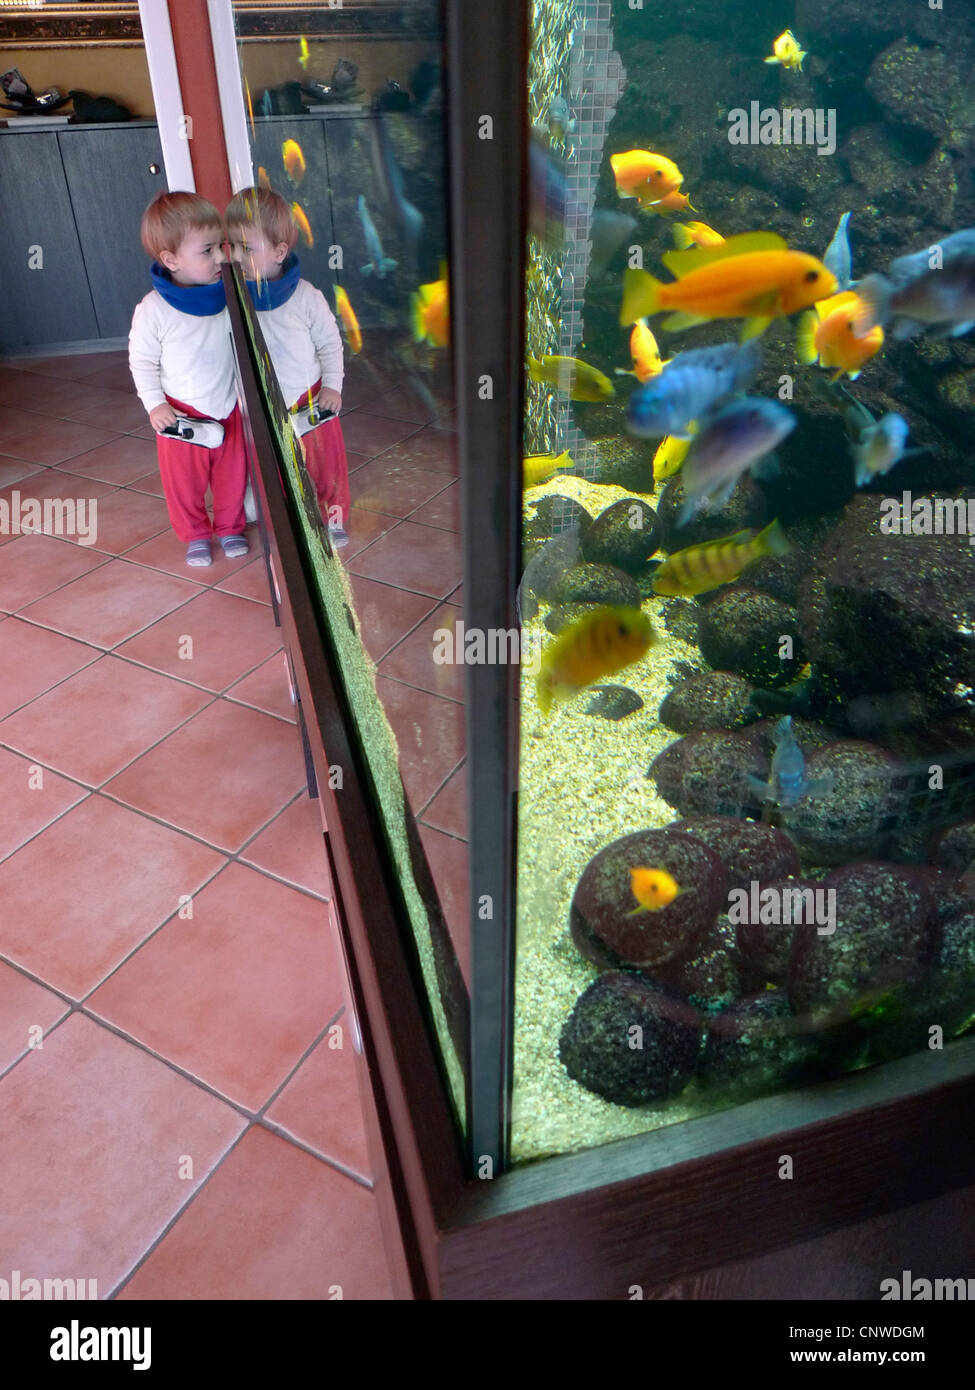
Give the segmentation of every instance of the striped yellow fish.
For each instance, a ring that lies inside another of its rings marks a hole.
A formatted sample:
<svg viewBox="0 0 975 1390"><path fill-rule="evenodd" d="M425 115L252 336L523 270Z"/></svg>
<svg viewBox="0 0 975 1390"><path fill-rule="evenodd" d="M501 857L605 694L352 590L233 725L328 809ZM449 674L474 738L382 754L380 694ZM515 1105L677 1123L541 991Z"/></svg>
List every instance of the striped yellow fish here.
<svg viewBox="0 0 975 1390"><path fill-rule="evenodd" d="M654 574L653 591L657 595L691 597L733 581L751 564L769 555L783 555L790 549L777 519L757 534L744 530L727 537L688 547L669 556Z"/></svg>
<svg viewBox="0 0 975 1390"><path fill-rule="evenodd" d="M549 714L553 700L566 699L605 676L619 671L642 657L656 639L650 619L639 608L619 607L598 607L561 631L555 641L543 651L536 681L536 697L542 714Z"/></svg>
<svg viewBox="0 0 975 1390"><path fill-rule="evenodd" d="M557 455L550 453L523 457L524 488L536 486L548 481L557 472L575 467L568 449Z"/></svg>

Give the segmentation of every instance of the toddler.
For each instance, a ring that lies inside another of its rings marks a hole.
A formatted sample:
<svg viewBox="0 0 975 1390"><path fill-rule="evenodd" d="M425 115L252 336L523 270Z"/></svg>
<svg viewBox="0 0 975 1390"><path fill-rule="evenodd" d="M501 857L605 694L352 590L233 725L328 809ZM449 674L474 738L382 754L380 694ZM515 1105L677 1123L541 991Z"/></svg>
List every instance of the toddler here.
<svg viewBox="0 0 975 1390"><path fill-rule="evenodd" d="M299 233L289 206L281 196L266 188L241 190L228 205L226 217L231 254L241 266L285 403L292 412L314 403L336 415L304 435L301 441L308 471L316 489L320 511L327 524L332 544L339 548L348 544L347 524L350 502L347 458L339 419L343 373L342 335L323 293L301 277L300 266L293 249Z"/></svg>
<svg viewBox="0 0 975 1390"><path fill-rule="evenodd" d="M246 482L245 444L235 382L235 366L221 270L224 261L222 220L215 206L192 192L158 194L143 214L141 233L143 247L153 259L151 270L153 289L135 308L129 339L129 369L155 432L162 484L173 529L187 547L187 565L208 566L212 562L210 538L215 533L227 557L234 558L247 553L243 501ZM160 433L177 420L177 414L218 421L224 431L221 445L209 448ZM213 498L213 524L204 505L208 486Z"/></svg>

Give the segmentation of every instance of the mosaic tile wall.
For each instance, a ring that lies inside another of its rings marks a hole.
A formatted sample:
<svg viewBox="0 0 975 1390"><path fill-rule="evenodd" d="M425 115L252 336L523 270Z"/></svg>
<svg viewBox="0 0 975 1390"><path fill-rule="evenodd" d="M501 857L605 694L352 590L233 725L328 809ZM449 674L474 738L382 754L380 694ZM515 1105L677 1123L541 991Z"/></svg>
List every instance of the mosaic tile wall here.
<svg viewBox="0 0 975 1390"><path fill-rule="evenodd" d="M529 240L527 351L532 355L576 355L583 333L583 305L590 253L589 232L605 139L626 79L620 57L612 48L611 0L536 0L533 10L532 44L529 69L529 118L533 125L545 126L552 99L565 96L576 128L561 141L552 140L553 153L564 157L568 187L565 241L558 254L548 254L534 238ZM577 474L595 476L596 449L574 425L567 397L555 395L528 380L526 396L525 452L571 451Z"/></svg>

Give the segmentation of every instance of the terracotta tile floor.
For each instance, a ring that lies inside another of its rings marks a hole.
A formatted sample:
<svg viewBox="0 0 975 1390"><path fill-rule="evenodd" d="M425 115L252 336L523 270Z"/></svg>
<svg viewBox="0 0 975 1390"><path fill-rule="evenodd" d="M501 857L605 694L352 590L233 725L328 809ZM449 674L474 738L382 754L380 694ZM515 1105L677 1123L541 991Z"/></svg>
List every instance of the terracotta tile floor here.
<svg viewBox="0 0 975 1390"><path fill-rule="evenodd" d="M259 553L191 572L168 525L151 438L120 352L0 361L0 495L98 502L98 532L92 545L66 535L0 533L0 1173L0 1248L8 1265L32 1276L97 1278L100 1297L164 1299L327 1298L337 1284L348 1299L392 1297L375 1204L351 1046L342 1046L345 985L318 804L308 799L283 653ZM451 432L424 425L424 410L401 388L384 394L352 372L344 412L354 502L346 557L367 649L381 665L378 686L400 743L404 777L465 974L467 869L463 683L459 671L433 662L433 633L460 617L459 491Z"/></svg>

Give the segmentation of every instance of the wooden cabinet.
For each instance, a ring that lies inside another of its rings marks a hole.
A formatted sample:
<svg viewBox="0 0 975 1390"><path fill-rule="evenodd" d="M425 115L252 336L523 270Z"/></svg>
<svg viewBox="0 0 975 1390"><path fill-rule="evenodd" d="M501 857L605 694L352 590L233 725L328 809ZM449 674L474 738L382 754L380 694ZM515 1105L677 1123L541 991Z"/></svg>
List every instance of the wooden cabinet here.
<svg viewBox="0 0 975 1390"><path fill-rule="evenodd" d="M13 353L23 348L126 337L135 304L150 288L148 259L140 244L139 227L144 206L166 185L161 150L155 125L69 127L29 132L11 130L0 135L0 283L3 287L4 311L0 321L0 353Z"/></svg>

